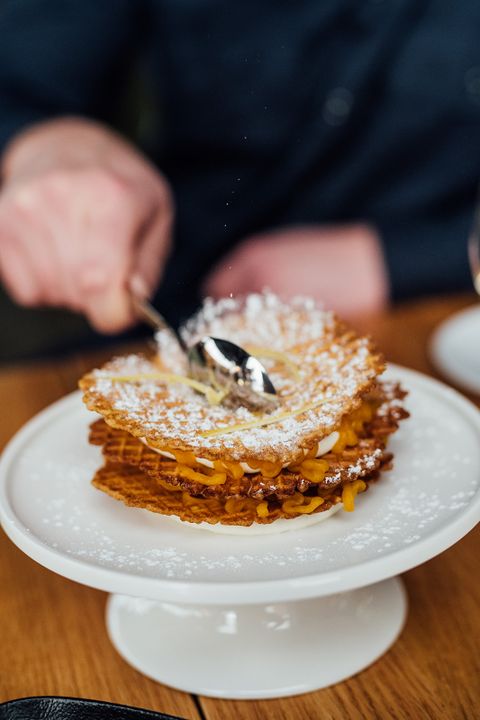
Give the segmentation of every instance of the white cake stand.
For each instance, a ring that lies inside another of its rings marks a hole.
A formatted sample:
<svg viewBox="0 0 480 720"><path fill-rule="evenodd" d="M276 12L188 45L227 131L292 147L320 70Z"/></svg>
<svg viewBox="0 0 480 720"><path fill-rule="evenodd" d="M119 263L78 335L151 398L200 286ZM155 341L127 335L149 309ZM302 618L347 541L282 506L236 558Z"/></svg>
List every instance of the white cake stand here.
<svg viewBox="0 0 480 720"><path fill-rule="evenodd" d="M0 463L0 515L5 532L25 553L49 569L78 582L113 593L107 606L107 625L113 644L127 661L146 675L176 688L209 696L246 699L287 696L325 687L357 673L382 655L397 638L406 617L406 598L397 574L428 560L455 543L475 525L480 515L480 413L472 404L446 386L409 370L393 367L387 372L409 388L408 406L412 414L392 441L396 467L358 499L355 513L338 513L321 524L297 531L261 537L222 536L190 528L149 512L127 507L94 489L89 482L100 461L100 449L87 445L87 425L93 418L83 407L78 392L58 402L29 422L10 443Z"/></svg>

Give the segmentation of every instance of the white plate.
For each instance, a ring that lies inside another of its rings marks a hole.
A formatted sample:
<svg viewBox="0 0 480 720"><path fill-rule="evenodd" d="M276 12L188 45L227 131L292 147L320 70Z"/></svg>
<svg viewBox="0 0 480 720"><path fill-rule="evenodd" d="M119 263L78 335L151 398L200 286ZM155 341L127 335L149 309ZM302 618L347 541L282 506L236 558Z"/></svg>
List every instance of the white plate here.
<svg viewBox="0 0 480 720"><path fill-rule="evenodd" d="M480 304L461 311L450 317L439 326L433 335L430 346L430 351L433 363L443 375L454 383L470 392L480 395Z"/></svg>
<svg viewBox="0 0 480 720"><path fill-rule="evenodd" d="M112 592L170 602L185 602L213 604L270 602L318 597L365 586L393 576L431 558L453 544L478 522L480 503L480 412L458 393L418 373L392 366L387 375L399 379L410 392L407 405L413 417L402 424L390 447L395 454L395 468L358 499L355 513L338 513L324 523L302 530L264 538L222 537L178 525L145 510L129 508L93 488L89 482L100 461L100 450L87 444L87 428L93 416L84 409L78 392L66 397L38 415L21 430L6 449L0 464L0 517L6 533L26 553L46 567L76 581Z"/></svg>

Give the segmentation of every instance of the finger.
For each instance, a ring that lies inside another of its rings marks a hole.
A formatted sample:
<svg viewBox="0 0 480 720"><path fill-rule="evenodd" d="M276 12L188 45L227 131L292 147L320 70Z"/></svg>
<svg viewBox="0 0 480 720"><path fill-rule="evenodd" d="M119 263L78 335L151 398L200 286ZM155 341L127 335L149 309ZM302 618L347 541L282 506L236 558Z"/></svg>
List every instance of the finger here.
<svg viewBox="0 0 480 720"><path fill-rule="evenodd" d="M162 203L145 222L138 232L137 245L132 264L127 273L126 280L123 286L124 294L121 293L122 287L119 288L122 299L123 311L128 317L128 324L132 324L138 319L132 305L131 298L132 293L138 297L146 299L152 296L161 278L166 260L171 247L171 236L173 220L173 214L170 203Z"/></svg>
<svg viewBox="0 0 480 720"><path fill-rule="evenodd" d="M50 267L54 272L51 286L55 288L55 298L57 303L77 311L81 311L83 306L82 295L78 287L78 282L74 279L79 271L77 256L74 246L75 242L72 237L72 233L65 223L53 213L47 213L45 224L49 242L49 259Z"/></svg>
<svg viewBox="0 0 480 720"><path fill-rule="evenodd" d="M130 289L140 297L148 298L153 295L161 279L167 258L171 248L172 239L173 212L170 203L165 202L156 208L139 233L136 252L129 284Z"/></svg>
<svg viewBox="0 0 480 720"><path fill-rule="evenodd" d="M89 239L85 255L81 260L79 274L77 281L79 290L82 294L82 306L91 324L100 332L113 333L125 330L135 322L135 315L133 311L128 283L132 273L135 251L135 239L138 233L137 223L133 217L123 219L119 217L112 220L97 223Z"/></svg>
<svg viewBox="0 0 480 720"><path fill-rule="evenodd" d="M129 293L126 291L124 286L113 285L108 285L105 290L97 294L93 293L87 306L85 312L90 323L99 333L112 334L122 332L135 323L135 317L132 307Z"/></svg>
<svg viewBox="0 0 480 720"><path fill-rule="evenodd" d="M125 252L121 241L126 241L133 223L131 204L122 185L100 173L91 173L70 174L66 179L61 175L50 180L44 191L48 199L48 211L44 219L52 240L52 254L60 270L56 282L66 304L80 310L87 309L89 292L100 293L109 282L115 282L118 260Z"/></svg>
<svg viewBox="0 0 480 720"><path fill-rule="evenodd" d="M108 257L99 256L97 263L90 263L84 266L80 273L79 286L84 294L82 301L82 308L92 325L100 332L113 333L123 331L133 324L135 318L131 305L130 294L127 287L127 282L132 261L130 252L118 252L115 258L115 251L109 253L109 248L104 248L104 252Z"/></svg>
<svg viewBox="0 0 480 720"><path fill-rule="evenodd" d="M41 303L41 291L36 277L33 271L27 255L21 251L17 243L13 241L6 242L4 235L0 242L0 277L8 293L14 301L25 306L33 306Z"/></svg>
<svg viewBox="0 0 480 720"><path fill-rule="evenodd" d="M36 278L40 291L40 301L44 304L54 306L62 306L76 309L76 304L68 291L65 281L65 274L62 263L56 252L56 245L48 224L43 217L46 213L40 212L33 218L27 218L22 229L21 245L32 273Z"/></svg>
<svg viewBox="0 0 480 720"><path fill-rule="evenodd" d="M131 274L137 234L144 223L143 216L146 209L140 204L131 202L127 205L118 206L114 212L96 212L84 217L82 222L83 238L79 237L73 243L76 253L70 268L71 283L76 289L78 300L93 326L101 332L114 333L126 329L134 322L127 282Z"/></svg>
<svg viewBox="0 0 480 720"><path fill-rule="evenodd" d="M20 262L35 281L33 285L36 286L35 301L30 297L29 304L61 304L62 297L58 290L58 271L55 260L52 256L52 243L48 228L43 216L45 212L45 204L35 199L27 187L20 192L7 193L3 196L1 206L1 219L2 235L0 239L2 246L6 251L9 258L9 263L18 268ZM24 289L20 291L25 295Z"/></svg>

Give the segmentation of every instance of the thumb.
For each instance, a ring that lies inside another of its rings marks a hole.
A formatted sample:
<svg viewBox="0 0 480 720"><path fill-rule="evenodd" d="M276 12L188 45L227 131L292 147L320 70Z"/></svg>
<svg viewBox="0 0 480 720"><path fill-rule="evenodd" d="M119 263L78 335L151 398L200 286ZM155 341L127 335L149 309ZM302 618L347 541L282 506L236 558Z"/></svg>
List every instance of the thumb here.
<svg viewBox="0 0 480 720"><path fill-rule="evenodd" d="M85 311L90 324L99 332L107 334L114 334L125 330L135 323L135 318L129 293L125 285L107 283L103 289L96 292L94 291L90 293L88 304Z"/></svg>
<svg viewBox="0 0 480 720"><path fill-rule="evenodd" d="M127 253L110 253L98 259L95 265L88 266L79 272L77 280L81 297L82 309L90 323L99 333L113 334L124 330L134 323L134 315L126 282L129 275L130 260Z"/></svg>
<svg viewBox="0 0 480 720"><path fill-rule="evenodd" d="M163 274L164 269L172 244L172 234L173 214L169 208L162 206L155 215L144 230L137 249L133 264L129 286L131 291L141 298L150 298L157 288Z"/></svg>
<svg viewBox="0 0 480 720"><path fill-rule="evenodd" d="M109 275L96 276L89 290L86 311L89 321L96 330L103 333L112 334L125 330L137 321L131 298L132 293L141 298L150 298L159 282L170 247L172 219L170 213L163 207L161 211L157 210L142 228L131 258L120 260L118 269Z"/></svg>

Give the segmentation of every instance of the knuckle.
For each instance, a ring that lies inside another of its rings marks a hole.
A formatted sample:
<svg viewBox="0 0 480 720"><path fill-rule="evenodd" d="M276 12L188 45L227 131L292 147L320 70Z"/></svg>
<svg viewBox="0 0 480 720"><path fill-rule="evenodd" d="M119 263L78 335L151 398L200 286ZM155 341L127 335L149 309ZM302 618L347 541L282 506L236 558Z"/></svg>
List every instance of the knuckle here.
<svg viewBox="0 0 480 720"><path fill-rule="evenodd" d="M110 240L116 244L127 243L133 240L134 231L144 218L144 212L142 203L131 189L127 183L113 176L99 179L94 192L97 205L95 209L98 218L102 220Z"/></svg>
<svg viewBox="0 0 480 720"><path fill-rule="evenodd" d="M128 193L128 183L107 168L99 167L87 167L78 169L54 169L45 174L41 179L42 186L49 192L58 197L71 196L72 192L78 193L92 197L104 207L117 206L126 200Z"/></svg>
<svg viewBox="0 0 480 720"><path fill-rule="evenodd" d="M91 263L87 263L78 271L77 281L80 288L84 292L104 289L108 285L109 277L108 271L100 262L93 262Z"/></svg>
<svg viewBox="0 0 480 720"><path fill-rule="evenodd" d="M107 169L102 168L98 168L90 171L85 171L85 178L94 191L98 194L99 200L107 204L111 203L115 205L125 203L130 194L127 182L117 175Z"/></svg>
<svg viewBox="0 0 480 720"><path fill-rule="evenodd" d="M27 184L14 188L9 192L5 194L0 207L0 221L2 225L20 220L35 214L39 206L41 194L37 182L32 181Z"/></svg>
<svg viewBox="0 0 480 720"><path fill-rule="evenodd" d="M74 174L71 170L56 168L48 171L41 177L36 179L36 183L34 182L37 192L44 192L49 195L63 198L71 193L74 182Z"/></svg>
<svg viewBox="0 0 480 720"><path fill-rule="evenodd" d="M33 287L26 285L18 286L20 285L13 285L10 290L13 299L19 304L25 307L33 307L39 305L41 301L40 293Z"/></svg>

